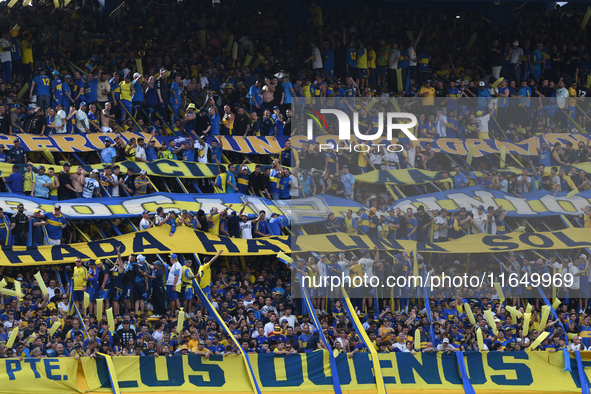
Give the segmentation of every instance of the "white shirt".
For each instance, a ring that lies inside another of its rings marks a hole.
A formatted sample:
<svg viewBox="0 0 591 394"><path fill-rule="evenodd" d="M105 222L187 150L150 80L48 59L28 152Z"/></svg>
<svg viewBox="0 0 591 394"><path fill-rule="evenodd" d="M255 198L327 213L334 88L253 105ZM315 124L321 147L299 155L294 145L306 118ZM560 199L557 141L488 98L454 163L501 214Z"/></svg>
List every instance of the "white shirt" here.
<svg viewBox="0 0 591 394"><path fill-rule="evenodd" d="M253 238L252 233L252 224L250 220L248 220L245 222L242 221L239 223L241 235L241 239L251 239Z"/></svg>
<svg viewBox="0 0 591 394"><path fill-rule="evenodd" d="M8 48L8 50L4 52L0 52L0 62L4 63L5 62L11 61L11 51L12 43L6 39L1 37L0 42L0 48Z"/></svg>
<svg viewBox="0 0 591 394"><path fill-rule="evenodd" d="M94 193L94 190L98 188L99 186L99 182L95 179L88 177L87 177L84 185L83 192L83 198L92 198Z"/></svg>
<svg viewBox="0 0 591 394"><path fill-rule="evenodd" d="M312 68L315 69L320 69L323 67L322 58L320 51L317 46L313 48L312 52L315 57L315 58L313 61Z"/></svg>
<svg viewBox="0 0 591 394"><path fill-rule="evenodd" d="M571 261L566 269L561 265L561 267L558 272L560 272L563 276L567 273L569 273L573 275L573 283L570 287L571 290L579 290L580 288L580 276L574 276L580 272L577 266L575 266Z"/></svg>
<svg viewBox="0 0 591 394"><path fill-rule="evenodd" d="M265 336L268 336L269 334L274 332L274 324L276 323L271 322L269 322L264 325Z"/></svg>
<svg viewBox="0 0 591 394"><path fill-rule="evenodd" d="M405 343L403 344L397 342L392 345L393 348L400 350L400 352L410 352L407 347Z"/></svg>
<svg viewBox="0 0 591 394"><path fill-rule="evenodd" d="M407 50L407 54L409 58L409 66L416 66L417 64L417 58L415 50L411 45ZM411 59L415 58L414 59L414 60Z"/></svg>
<svg viewBox="0 0 591 394"><path fill-rule="evenodd" d="M120 197L120 185L118 185L114 187L112 189L112 197ZM117 184L119 180L118 176L114 174L111 174L115 183Z"/></svg>
<svg viewBox="0 0 591 394"><path fill-rule="evenodd" d="M373 270L374 260L372 259L366 258L362 258L360 259L359 260L359 264L362 268L365 275L369 277L373 276Z"/></svg>
<svg viewBox="0 0 591 394"><path fill-rule="evenodd" d="M393 49L389 51L388 68L391 69L397 69L398 67L398 63L400 56L400 50L398 49Z"/></svg>
<svg viewBox="0 0 591 394"><path fill-rule="evenodd" d="M486 226L485 228L486 223L483 221L487 219L487 213L483 211L484 212L480 215L477 210L474 210L473 213L474 221L477 226L480 230L481 232L485 233L486 231Z"/></svg>
<svg viewBox="0 0 591 394"><path fill-rule="evenodd" d="M149 227L151 222L148 220L144 218L142 218L142 220L140 222L140 230L144 230L148 228Z"/></svg>
<svg viewBox="0 0 591 394"><path fill-rule="evenodd" d="M292 186L290 189L290 197L295 197L297 198L301 189L297 189L294 187L300 187L300 181L298 177L292 174L291 176L290 174L290 178L292 185Z"/></svg>
<svg viewBox="0 0 591 394"><path fill-rule="evenodd" d="M61 126L63 127L59 128L56 129L56 133L60 134L65 133L67 132L66 115L64 110L59 110L56 115L55 119L55 123L57 126Z"/></svg>
<svg viewBox="0 0 591 394"><path fill-rule="evenodd" d="M437 239L441 237L445 238L448 237L448 228L439 227L439 228L434 234L434 238ZM441 216L437 216L435 219L435 224L437 229L438 224L440 227L441 225L446 226L448 225L447 219ZM435 238L435 234L438 234L437 238Z"/></svg>
<svg viewBox="0 0 591 394"><path fill-rule="evenodd" d="M587 350L587 349L584 344L580 343L581 344L576 345L573 343L572 343L568 346L568 350L571 351L577 351L575 350L583 351Z"/></svg>
<svg viewBox="0 0 591 394"><path fill-rule="evenodd" d="M436 131L440 136L441 137L446 137L446 127L443 123L447 123L447 118L445 115L441 115L441 117L438 117L436 121Z"/></svg>
<svg viewBox="0 0 591 394"><path fill-rule="evenodd" d="M287 321L289 326L290 326L293 328L294 328L297 321L296 317L293 315L288 316L290 317L284 316L282 316L279 320L280 324L283 321Z"/></svg>
<svg viewBox="0 0 591 394"><path fill-rule="evenodd" d="M515 64L520 63L523 55L523 51L522 49L518 47L519 48L513 48L510 55L510 64Z"/></svg>
<svg viewBox="0 0 591 394"><path fill-rule="evenodd" d="M172 266L169 273L166 283L167 287L169 285L176 286L176 285L181 279L181 274L182 268L181 264L177 261ZM175 281L175 275L178 275L178 279L176 283Z"/></svg>
<svg viewBox="0 0 591 394"><path fill-rule="evenodd" d="M530 188L529 186L528 188L527 182L530 182L531 184L531 177L528 176L521 184L517 186L517 193L528 193ZM516 179L520 182L523 178L523 176L520 176Z"/></svg>
<svg viewBox="0 0 591 394"><path fill-rule="evenodd" d="M489 132L489 128L488 124L490 117L490 113L486 115L482 116L475 119L477 127L479 132L488 134Z"/></svg>
<svg viewBox="0 0 591 394"><path fill-rule="evenodd" d="M137 158L140 158L146 160L146 156L145 149L139 145L137 145L135 149L136 149L136 153L135 157Z"/></svg>
<svg viewBox="0 0 591 394"><path fill-rule="evenodd" d="M385 162L382 166L382 170L394 170L398 169L399 158L397 154L394 152L386 152L383 157L384 158Z"/></svg>
<svg viewBox="0 0 591 394"><path fill-rule="evenodd" d="M195 154L198 163L208 163L207 158L208 154L208 150L212 147L207 143L204 144L206 145L202 145L199 141L194 142L194 147L196 150L196 156Z"/></svg>
<svg viewBox="0 0 591 394"><path fill-rule="evenodd" d="M51 287L47 287L48 295L49 295L49 299L53 298L55 295L55 287L53 290Z"/></svg>
<svg viewBox="0 0 591 394"><path fill-rule="evenodd" d="M559 108L565 108L566 102L566 98L570 96L567 89L563 87L556 90L557 104Z"/></svg>
<svg viewBox="0 0 591 394"><path fill-rule="evenodd" d="M83 133L86 133L85 126L88 130L90 126L90 124L87 115L84 111L79 110L76 114L76 126L79 131Z"/></svg>
<svg viewBox="0 0 591 394"><path fill-rule="evenodd" d="M153 332L151 336L155 341L159 341L163 336L163 331L159 331L157 330Z"/></svg>

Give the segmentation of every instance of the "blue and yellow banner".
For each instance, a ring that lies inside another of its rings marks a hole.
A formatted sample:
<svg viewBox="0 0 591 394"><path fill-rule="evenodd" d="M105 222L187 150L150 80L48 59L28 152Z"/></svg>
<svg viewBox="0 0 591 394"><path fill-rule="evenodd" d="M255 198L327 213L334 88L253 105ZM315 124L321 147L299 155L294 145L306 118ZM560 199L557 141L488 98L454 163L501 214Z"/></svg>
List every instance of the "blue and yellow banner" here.
<svg viewBox="0 0 591 394"><path fill-rule="evenodd" d="M398 240L394 241L366 236L357 236L340 233L297 236L274 236L251 239L241 239L215 235L186 227L179 227L174 234L170 237L170 225L164 225L142 231L133 232L119 236L86 243L32 247L27 248L22 246L3 247L0 253L0 266L12 266L73 263L77 257L86 260L113 258L117 256L116 248L121 246L121 255L141 254L148 256L159 254L185 253L214 254L221 250L225 256L276 255L281 252L285 253L314 252L335 253L341 250L371 250L375 247L384 251L415 250L420 253L499 253L511 251L536 249L545 250L569 250L575 248L591 247L591 229L570 228L552 232L526 233L512 233L505 235L472 234L455 240L437 243Z"/></svg>
<svg viewBox="0 0 591 394"><path fill-rule="evenodd" d="M152 193L142 197L75 199L59 201L62 213L69 220L81 220L110 219L140 217L144 209L155 215L157 207L162 207L167 212L173 211L177 214L184 209L195 212L201 209L208 215L214 207L220 211L231 206L230 215L234 209L237 214L244 202L248 202L245 212L250 215L257 215L262 209L267 213L267 220L274 212L281 216L285 225L299 225L324 222L331 212L340 217L344 217L347 210L352 209L355 213L362 205L352 200L325 195L288 201L273 201L261 197L239 194L210 194L200 193L196 194L164 193ZM8 214L16 213L16 207L21 203L25 206L25 214L32 214L35 209L40 209L44 212L50 212L58 202L45 199L7 193L0 193L0 207Z"/></svg>
<svg viewBox="0 0 591 394"><path fill-rule="evenodd" d="M19 134L15 137L6 135L0 135L0 144L12 147L14 138L19 138L26 151L39 151L45 148L52 152L81 152L97 150L104 148L104 141L108 139L112 141L117 136L113 133L90 133L88 134L69 134L42 136L31 134ZM540 144L537 136L518 143L494 140L448 138L432 139L418 139L418 143L424 148L426 143L430 142L434 151L438 153L445 153L454 155L467 156L470 146L475 146L473 156L477 158L490 154L499 154L504 146L507 154L530 156L537 155L536 147ZM292 137L282 136L274 137L270 136L254 137L230 136L217 136L217 140L221 143L224 150L247 154L278 154L285 146L285 142L290 139L294 148L299 150L305 141L316 142L323 144L331 143L336 145L341 141L337 135L327 135L319 135L309 141L306 135L299 135ZM576 147L579 142L587 143L591 136L587 134L555 134L551 133L543 136L550 145L559 142L564 146L568 142L572 142ZM174 140L176 148L190 140L187 136L155 136L157 148L164 142ZM123 140L127 143L131 137L149 139L151 134L130 131L121 133ZM399 143L403 145L411 141L404 138L387 140L385 136L374 140L372 144L382 144ZM210 144L215 138L209 135L205 140Z"/></svg>
<svg viewBox="0 0 591 394"><path fill-rule="evenodd" d="M427 194L397 200L395 204L390 207L395 210L399 208L405 213L407 208L412 208L414 212L421 205L428 211L445 208L449 211L456 211L463 207L468 211L472 211L482 204L487 210L490 205L496 209L501 206L507 212L507 216L524 218L563 215L582 215L581 209L591 204L591 190L581 192L573 196L568 197L566 192L553 193L546 190L528 193L518 194L521 198L511 194L479 186L474 186Z"/></svg>
<svg viewBox="0 0 591 394"><path fill-rule="evenodd" d="M184 356L176 355L171 357L149 357L121 356L112 359L121 393L223 392L252 393L252 388L240 355L213 355L208 359L193 355ZM551 353L541 352L463 352L470 383L477 392L498 393L581 393L578 369L575 357L571 356L572 371L564 371L564 358L562 352ZM80 374L76 372L78 360L66 358L24 359L0 359L0 382L12 392L27 393L46 393L112 392L106 360L82 357ZM405 393L430 392L463 393L463 384L455 354L429 353L379 353L378 358L387 392ZM334 393L328 351L318 350L310 353L284 355L264 354L249 354L254 373L260 384L261 393ZM369 353L357 353L351 358L342 352L336 359L342 391L350 394L376 392L376 385ZM591 368L584 351L582 355L582 371Z"/></svg>

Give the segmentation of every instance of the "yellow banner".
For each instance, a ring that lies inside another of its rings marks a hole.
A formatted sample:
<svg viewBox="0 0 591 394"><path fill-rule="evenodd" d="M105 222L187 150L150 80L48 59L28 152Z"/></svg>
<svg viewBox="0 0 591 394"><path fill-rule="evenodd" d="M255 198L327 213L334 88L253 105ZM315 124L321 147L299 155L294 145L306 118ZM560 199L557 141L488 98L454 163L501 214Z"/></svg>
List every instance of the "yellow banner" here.
<svg viewBox="0 0 591 394"><path fill-rule="evenodd" d="M208 360L198 355L167 357L129 356L113 357L113 364L118 382L122 393L154 393L202 392L253 393L244 366L239 355L212 355ZM464 352L468 376L477 392L496 393L580 393L578 375L564 370L564 358L562 352L550 353L542 351L538 352ZM27 393L41 393L112 392L106 361L82 357L80 372L76 373L77 360L66 358L24 359L0 359L0 370L7 371L0 376L3 387L10 387L10 392ZM464 393L455 356L432 353L379 353L378 357L388 393L404 393L431 392ZM314 352L287 355L261 354L249 354L255 376L260 380L262 393L334 393L328 353L322 349ZM338 373L342 391L351 394L376 392L375 380L371 372L372 364L368 353L357 353L351 358L342 353L337 356ZM576 361L571 357L571 370L577 371ZM584 368L589 363L584 357Z"/></svg>
<svg viewBox="0 0 591 394"><path fill-rule="evenodd" d="M353 236L342 233L299 236L276 236L247 240L218 236L185 227L177 228L176 233L170 237L170 225L164 225L159 227L93 242L68 245L43 246L35 248L16 246L3 248L0 253L0 266L21 265L57 264L74 262L77 256L83 260L111 258L116 257L116 248L121 246L121 255L126 256L140 253L145 255L158 254L183 253L215 254L221 249L226 256L266 255L276 255L280 252L293 253L312 251L329 253L344 250L373 249L375 245L381 250L415 250L419 252L456 253L491 253L535 249L564 250L578 248L591 247L591 229L581 229L573 228L552 232L528 233L514 233L503 235L474 234L455 240L439 243L425 243L413 241L391 241L365 236Z"/></svg>
<svg viewBox="0 0 591 394"><path fill-rule="evenodd" d="M132 169L134 174L138 174L142 170L146 170L148 176L189 178L214 178L219 174L218 169L216 164L210 164L191 162L176 160L161 159L149 163L126 161L113 164L119 166L122 174L125 174L128 168ZM0 163L0 176L9 176L12 172L13 164L7 163ZM103 172L104 167L112 164L96 164L81 166L87 174L94 169ZM62 168L60 164L53 165L49 164L42 164L46 168L53 167L57 175ZM250 173L254 171L256 164L245 164L248 168ZM69 173L76 174L77 166L72 166ZM25 171L25 165L20 165L22 173ZM35 171L40 164L33 164ZM263 169L270 166L262 165ZM236 168L235 174L238 174L238 168ZM236 167L242 167L244 165L240 165Z"/></svg>

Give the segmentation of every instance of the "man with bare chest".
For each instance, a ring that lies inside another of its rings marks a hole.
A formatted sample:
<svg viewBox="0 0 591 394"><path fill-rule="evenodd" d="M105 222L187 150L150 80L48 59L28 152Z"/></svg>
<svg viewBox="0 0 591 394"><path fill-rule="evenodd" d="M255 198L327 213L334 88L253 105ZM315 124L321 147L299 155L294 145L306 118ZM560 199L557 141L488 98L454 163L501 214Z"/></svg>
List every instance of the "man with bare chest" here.
<svg viewBox="0 0 591 394"><path fill-rule="evenodd" d="M100 121L101 131L104 133L112 132L112 130L110 126L110 123L111 119L114 119L115 115L111 115L110 112L111 107L111 103L107 102L105 105L104 109L100 112Z"/></svg>
<svg viewBox="0 0 591 394"><path fill-rule="evenodd" d="M72 182L72 186L75 190L75 192L79 195L76 197L82 197L83 192L85 183L86 182L84 168L83 170L82 166L78 166L76 173L71 176Z"/></svg>

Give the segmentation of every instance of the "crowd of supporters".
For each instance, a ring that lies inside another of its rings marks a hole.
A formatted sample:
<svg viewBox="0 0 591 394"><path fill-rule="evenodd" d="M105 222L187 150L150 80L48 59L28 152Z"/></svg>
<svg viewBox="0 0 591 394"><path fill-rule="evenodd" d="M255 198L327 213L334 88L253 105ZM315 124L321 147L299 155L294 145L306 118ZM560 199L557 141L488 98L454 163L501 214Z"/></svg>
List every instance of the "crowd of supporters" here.
<svg viewBox="0 0 591 394"><path fill-rule="evenodd" d="M0 144L0 162L13 164L12 174L3 174L4 186L14 194L60 201L81 198L144 196L156 190L161 181L119 166L124 161L147 163L162 159L218 164L218 176L197 186L180 179L189 192L239 193L279 200L325 195L352 199L370 208L327 217L326 231L368 235L385 239L443 242L477 232L500 234L510 231L502 207L461 208L458 212L391 209L395 199L381 187L355 182L355 175L374 170L424 169L442 173L435 186L442 190L481 186L520 196L537 191L565 192L589 190L588 173L569 165L589 162L590 144L550 146L543 135L551 133L585 133L590 112L586 99L591 62L584 29L579 34L580 15L514 9L512 27L500 28L476 13L446 14L372 9L368 4L354 14L309 3L294 23L279 1L260 7L234 2L211 8L191 1L162 7L152 2L127 3L110 17L100 13L98 3L73 1L55 11L52 4L3 8L0 62L0 134L15 137L22 133L44 136L56 134L115 133L98 152L87 152L55 165L37 152L26 152L16 137L9 149ZM239 353L237 345L212 317L196 294L195 284L203 291L246 352L289 354L325 348L320 332L333 350L351 354L367 351L339 297L311 289L312 310L302 302L299 275L321 278L333 275L384 277L412 272L412 258L404 252L393 255L359 251L326 255L320 252L298 258L290 268L275 258L183 255L145 256L76 262L74 266L0 267L0 275L13 290L19 282L24 297L1 296L0 357L97 357L99 351L111 355L169 356L191 353L203 356ZM506 295L523 313L532 304L530 325L524 334L524 320L508 312L490 282L477 289L442 288L430 296L429 307L410 289L397 288L362 297L350 287L354 313L359 315L372 344L380 352L418 352L468 350L523 351L544 331L551 332L541 350L586 349L591 346L588 261L584 251L571 250L552 255L511 254L504 265L487 258L482 267L513 273L573 273L582 298L570 297L566 287L557 291L564 301L546 323L542 324L541 302L528 285L509 290ZM305 142L297 153L288 139L279 157L256 156L254 169L225 149L219 136L298 136L307 132L301 118L292 117L291 105L298 99L347 106L343 99L358 98L360 133L375 134L377 114L394 108L392 103L365 109L371 98L406 97L399 105L418 115L417 138L482 138L513 142L539 137L538 157L509 158L507 164L523 167L522 174L509 173L484 158L460 165L426 145L406 144L404 153L372 152L352 155L342 151L320 151L319 143ZM26 212L22 203L10 217L0 210L0 244L24 246L72 244L168 225L172 237L180 225L218 235L248 239L288 234L285 218L262 211L253 216L229 206L208 212L166 211L161 207L134 220L72 221L62 214L59 201L51 212ZM421 272L464 274L472 262L465 256L431 255L418 258ZM96 316L98 299L103 300L103 311L112 306L117 327L111 331L106 315ZM581 226L591 227L591 206L582 211ZM143 131L151 138L122 138L125 131ZM34 274L39 270L50 294L44 296ZM13 347L4 346L14 328L19 332ZM180 138L161 144L155 137L172 135ZM485 310L493 311L495 328L484 317ZM469 304L477 324L471 324L464 304ZM483 332L484 348L478 348L477 327ZM84 164L102 164L101 169L85 171ZM180 307L186 315L178 331ZM320 319L317 327L310 316L314 312ZM232 160L222 165L224 152Z"/></svg>

